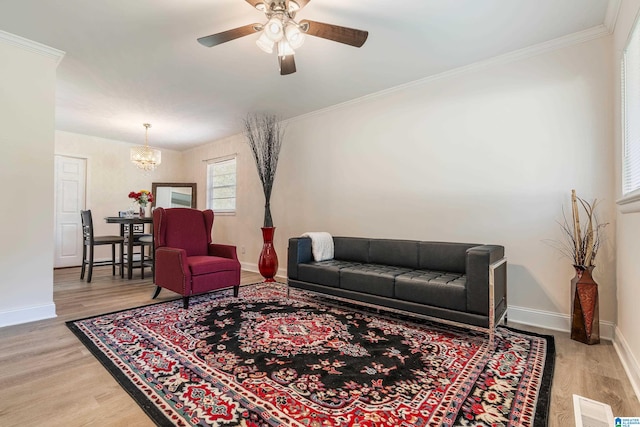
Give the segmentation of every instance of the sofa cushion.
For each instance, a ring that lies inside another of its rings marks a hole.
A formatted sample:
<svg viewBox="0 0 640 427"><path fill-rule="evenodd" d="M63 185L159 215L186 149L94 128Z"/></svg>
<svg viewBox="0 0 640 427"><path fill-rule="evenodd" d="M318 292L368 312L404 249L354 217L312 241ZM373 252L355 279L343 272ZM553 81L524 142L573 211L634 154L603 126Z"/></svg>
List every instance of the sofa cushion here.
<svg viewBox="0 0 640 427"><path fill-rule="evenodd" d="M418 241L385 239L371 239L370 248L370 262L378 264L397 266L411 268L413 269L418 268Z"/></svg>
<svg viewBox="0 0 640 427"><path fill-rule="evenodd" d="M298 265L298 279L303 281L320 284L333 287L339 287L340 274L339 274L340 270L347 267L351 267L359 265L358 263L333 259L319 262L314 262L302 263Z"/></svg>
<svg viewBox="0 0 640 427"><path fill-rule="evenodd" d="M362 263L369 263L369 243L370 239L363 238L343 237L333 237L334 243L334 258L340 260L350 261Z"/></svg>
<svg viewBox="0 0 640 427"><path fill-rule="evenodd" d="M225 271L234 271L238 269L238 260L214 256L191 256L186 259L192 275L198 275L214 273Z"/></svg>
<svg viewBox="0 0 640 427"><path fill-rule="evenodd" d="M444 271L458 273L466 273L466 250L479 245L473 244L460 243L438 242L419 242L419 269L438 271Z"/></svg>
<svg viewBox="0 0 640 427"><path fill-rule="evenodd" d="M397 267L373 264L362 264L351 267L343 268L340 272L340 288L387 297L394 297L394 285L396 276L412 271L406 268Z"/></svg>
<svg viewBox="0 0 640 427"><path fill-rule="evenodd" d="M395 297L403 300L445 308L464 311L466 310L466 275L455 273L424 270L414 270L396 277L395 282Z"/></svg>

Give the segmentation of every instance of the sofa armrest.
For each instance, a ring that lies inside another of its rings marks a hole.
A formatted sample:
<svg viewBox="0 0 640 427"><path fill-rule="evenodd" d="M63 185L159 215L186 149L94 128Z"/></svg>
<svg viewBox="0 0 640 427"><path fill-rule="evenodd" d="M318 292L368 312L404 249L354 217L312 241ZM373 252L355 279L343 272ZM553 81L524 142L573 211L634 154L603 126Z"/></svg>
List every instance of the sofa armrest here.
<svg viewBox="0 0 640 427"><path fill-rule="evenodd" d="M504 259L504 247L497 245L484 245L471 248L466 251L467 297L467 312L488 316L489 314L489 295L490 267L497 264ZM500 270L499 274L494 274L494 302L496 307L503 298L506 298L506 261L496 267ZM503 268L505 274L501 273Z"/></svg>
<svg viewBox="0 0 640 427"><path fill-rule="evenodd" d="M188 289L191 279L191 272L188 266L186 253L185 249L166 247L161 247L155 250L155 282L157 286L169 289L186 296L191 295L191 289Z"/></svg>
<svg viewBox="0 0 640 427"><path fill-rule="evenodd" d="M300 237L296 238L290 238L289 241L288 251L287 272L288 278L293 279L298 279L298 264L309 262L313 259L312 256L311 239L307 237Z"/></svg>
<svg viewBox="0 0 640 427"><path fill-rule="evenodd" d="M208 254L212 256L216 256L224 258L232 259L237 260L237 253L236 246L229 245L215 244L211 243L213 244L209 244L208 250Z"/></svg>

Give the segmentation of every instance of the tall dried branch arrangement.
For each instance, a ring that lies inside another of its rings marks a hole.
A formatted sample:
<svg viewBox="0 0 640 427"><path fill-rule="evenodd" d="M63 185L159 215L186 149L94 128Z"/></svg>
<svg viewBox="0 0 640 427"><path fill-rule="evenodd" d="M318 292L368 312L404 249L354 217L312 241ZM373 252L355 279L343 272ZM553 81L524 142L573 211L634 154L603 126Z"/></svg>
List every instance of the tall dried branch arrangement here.
<svg viewBox="0 0 640 427"><path fill-rule="evenodd" d="M265 114L255 113L247 115L243 122L245 135L252 152L256 165L258 174L262 183L265 199L265 204L264 227L273 227L273 223L270 208L270 200L278 162L279 154L285 130L284 127L275 115L271 114Z"/></svg>
<svg viewBox="0 0 640 427"><path fill-rule="evenodd" d="M584 269L590 268L595 266L594 262L601 243L603 229L608 223L601 224L598 220L595 212L598 202L595 198L592 204L581 198L577 197L575 190L572 190L571 200L572 212L572 219L570 224L566 217L563 210L563 221L560 225L564 235L564 240L560 241L550 241L549 243L573 261L574 266ZM584 231L581 227L580 207L586 218Z"/></svg>

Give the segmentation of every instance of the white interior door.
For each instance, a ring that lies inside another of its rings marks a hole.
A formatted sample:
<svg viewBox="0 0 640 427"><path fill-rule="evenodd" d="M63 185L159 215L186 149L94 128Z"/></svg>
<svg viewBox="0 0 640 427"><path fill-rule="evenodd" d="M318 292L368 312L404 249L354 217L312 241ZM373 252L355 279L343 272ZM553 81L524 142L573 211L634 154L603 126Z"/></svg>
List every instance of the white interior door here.
<svg viewBox="0 0 640 427"><path fill-rule="evenodd" d="M54 267L63 267L78 266L82 264L82 226L80 212L85 206L86 172L86 159L61 156L55 156L55 240Z"/></svg>

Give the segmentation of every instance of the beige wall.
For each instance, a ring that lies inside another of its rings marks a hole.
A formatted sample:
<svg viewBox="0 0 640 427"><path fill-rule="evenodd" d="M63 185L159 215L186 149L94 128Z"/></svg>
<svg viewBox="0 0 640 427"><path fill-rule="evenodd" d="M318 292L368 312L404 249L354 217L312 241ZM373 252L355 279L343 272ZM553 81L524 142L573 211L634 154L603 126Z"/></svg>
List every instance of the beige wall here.
<svg viewBox="0 0 640 427"><path fill-rule="evenodd" d="M4 183L3 194L2 219L0 223L0 237L3 243L0 253L0 326L56 316L53 299L53 168L56 66L59 58L39 51L39 47L25 48L6 41L0 36L0 147L0 182Z"/></svg>
<svg viewBox="0 0 640 427"><path fill-rule="evenodd" d="M617 214L617 244L616 248L617 272L617 327L615 344L631 380L637 395L640 398L640 316L638 305L640 297L640 212L627 213L621 214L619 206ZM640 3L633 1L623 1L621 7L614 37L615 45L613 60L615 67L616 83L613 89L616 97L614 123L621 123L620 68L622 53L634 22L640 10ZM617 197L621 197L621 149L623 137L620 126L615 126L615 136L614 145L616 152L615 161L616 193Z"/></svg>
<svg viewBox="0 0 640 427"><path fill-rule="evenodd" d="M176 151L162 149L162 163L154 172L146 173L136 168L129 160L130 149L134 144L67 132L55 131L55 154L87 159L86 208L91 209L94 220L94 230L96 234L113 234L119 232L118 225L107 224L101 219L107 216L117 216L119 210L126 210L131 204L132 200L128 198L129 192L144 189L151 191L152 182L179 182L183 180L183 172L182 153ZM110 257L108 246L96 249L96 257ZM151 212L149 207L146 212Z"/></svg>
<svg viewBox="0 0 640 427"><path fill-rule="evenodd" d="M509 264L510 319L533 322L540 314L560 317L557 327L568 328L570 305L569 284L574 272L571 263L542 240L563 237L557 223L562 217L562 207L569 208L570 189L575 188L581 197L602 199L601 218L611 224L607 230L608 239L597 260L595 276L600 285L600 316L611 328L615 317L615 268L612 249L615 242L613 204L612 94L611 40L609 36L507 64L497 64L364 99L293 120L288 125L273 193L272 210L281 269L286 267L287 238L309 231L327 231L339 235L492 243L505 245ZM185 164L203 192L205 181L203 159L239 152L238 176L239 196L237 216L216 218L218 239L247 249L240 257L245 265L256 264L261 244L262 206L264 201L255 168L243 136L239 135L185 152ZM204 192L197 196L204 208Z"/></svg>
<svg viewBox="0 0 640 427"><path fill-rule="evenodd" d="M206 188L206 176L207 160L228 156L233 154L237 154L237 213L233 215L219 214L215 216L213 231L213 237L216 242L237 245L238 255L245 268L257 271L257 261L262 245L261 228L264 215L264 198L255 165L248 146L240 134L232 137L201 146L184 152L184 159L186 170L185 180L198 183L198 209L205 209L207 193ZM285 267L284 254L281 249L280 253L280 267ZM276 235L281 232L277 228ZM277 176L276 183L281 179ZM275 238L282 241L282 237ZM276 223L276 227L282 224Z"/></svg>

